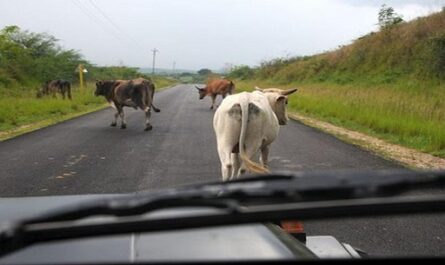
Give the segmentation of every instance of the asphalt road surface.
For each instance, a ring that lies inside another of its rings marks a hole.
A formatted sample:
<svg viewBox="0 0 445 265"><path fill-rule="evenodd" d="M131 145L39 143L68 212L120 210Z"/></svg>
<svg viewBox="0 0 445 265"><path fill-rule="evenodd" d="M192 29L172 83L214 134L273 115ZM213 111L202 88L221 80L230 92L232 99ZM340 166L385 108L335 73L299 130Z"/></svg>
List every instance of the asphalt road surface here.
<svg viewBox="0 0 445 265"><path fill-rule="evenodd" d="M209 110L210 98L198 101L198 94L192 85L181 85L156 93L154 103L162 112L152 114L153 131L144 132L144 112L125 108L128 126L125 130L109 127L114 111L109 108L11 139L0 143L0 197L39 196L77 194L99 194L122 193L156 189L198 182L220 180L220 165L216 149L216 142L212 126L213 111ZM306 232L310 235L333 235L342 241L367 251L370 255L385 256L401 255L405 256L445 255L445 215L422 215L413 217L355 218L305 222ZM281 126L278 139L274 142L270 152L270 167L272 171L351 169L382 169L400 166L356 147L342 142L317 130L292 121L286 126Z"/></svg>

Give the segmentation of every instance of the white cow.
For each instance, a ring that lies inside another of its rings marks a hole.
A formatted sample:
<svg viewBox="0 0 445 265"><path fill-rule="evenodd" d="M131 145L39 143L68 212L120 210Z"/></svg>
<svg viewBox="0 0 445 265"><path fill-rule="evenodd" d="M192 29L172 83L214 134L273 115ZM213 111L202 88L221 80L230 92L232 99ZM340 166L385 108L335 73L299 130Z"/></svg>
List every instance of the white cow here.
<svg viewBox="0 0 445 265"><path fill-rule="evenodd" d="M267 166L269 146L278 135L279 125L286 125L288 120L286 109L287 101L287 95L294 93L297 89L282 90L278 89L263 89L264 92L256 91L251 93L245 92L228 96L223 100L220 106L215 113L213 123L214 128L217 140L217 147L221 164L222 178L224 182L238 177L243 174L248 170L254 173L268 173ZM258 156L261 151L260 164L251 160Z"/></svg>

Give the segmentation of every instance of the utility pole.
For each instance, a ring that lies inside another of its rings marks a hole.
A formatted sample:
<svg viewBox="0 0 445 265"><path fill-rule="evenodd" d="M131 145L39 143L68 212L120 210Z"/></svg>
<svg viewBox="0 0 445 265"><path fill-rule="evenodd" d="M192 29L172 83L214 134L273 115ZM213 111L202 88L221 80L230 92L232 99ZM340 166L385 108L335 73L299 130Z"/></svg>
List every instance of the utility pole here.
<svg viewBox="0 0 445 265"><path fill-rule="evenodd" d="M160 51L155 48L152 50L153 56L153 62L152 71L152 75L156 74L155 73L155 63L156 53Z"/></svg>
<svg viewBox="0 0 445 265"><path fill-rule="evenodd" d="M176 61L173 61L172 71L172 75L175 75Z"/></svg>
<svg viewBox="0 0 445 265"><path fill-rule="evenodd" d="M78 68L79 72L80 87L80 91L83 91L84 85L83 77L84 69L83 64L79 64Z"/></svg>

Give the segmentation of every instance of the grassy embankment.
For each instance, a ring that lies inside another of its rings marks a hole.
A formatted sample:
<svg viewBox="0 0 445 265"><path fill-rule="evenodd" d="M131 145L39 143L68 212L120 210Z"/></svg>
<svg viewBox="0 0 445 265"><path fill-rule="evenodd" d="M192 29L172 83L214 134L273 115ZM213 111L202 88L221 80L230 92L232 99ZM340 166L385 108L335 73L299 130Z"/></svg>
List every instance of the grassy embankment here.
<svg viewBox="0 0 445 265"><path fill-rule="evenodd" d="M73 86L72 96L72 100L62 100L60 93L55 99L49 96L41 98L36 98L35 91L31 90L9 89L4 88L0 90L1 94L0 101L0 141L68 119L107 107L108 105L103 97L96 97L93 95L94 91L94 85L90 84L81 92L77 86ZM154 81L156 85L156 92L175 83L175 81L166 78L156 77Z"/></svg>
<svg viewBox="0 0 445 265"><path fill-rule="evenodd" d="M445 11L410 22L397 25L377 33L369 34L357 40L353 44L319 55L266 62L249 74L246 79L245 71L242 80L238 79L237 88L251 90L255 85L265 87L300 87L299 92L291 96L289 106L290 110L382 138L391 142L415 149L441 157L445 157Z"/></svg>

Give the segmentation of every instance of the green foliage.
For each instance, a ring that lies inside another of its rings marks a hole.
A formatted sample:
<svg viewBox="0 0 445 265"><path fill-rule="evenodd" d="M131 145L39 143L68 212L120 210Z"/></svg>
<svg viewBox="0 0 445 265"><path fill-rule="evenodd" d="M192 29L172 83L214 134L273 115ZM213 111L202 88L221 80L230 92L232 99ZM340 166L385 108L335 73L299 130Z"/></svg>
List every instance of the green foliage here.
<svg viewBox="0 0 445 265"><path fill-rule="evenodd" d="M338 84L355 84L374 85L427 82L436 85L445 81L445 12L440 12L426 17L419 18L409 23L403 23L395 27L390 27L380 32L368 34L358 39L349 45L342 46L335 50L312 56L287 58L279 58L264 62L257 68L253 70L254 74L250 79L272 80L279 84L286 84L292 82L308 83L323 82Z"/></svg>
<svg viewBox="0 0 445 265"><path fill-rule="evenodd" d="M391 17L396 15L390 12L381 18L382 22L387 21L389 26L376 33L368 34L356 40L350 45L340 47L336 50L308 57L297 57L289 59L277 59L263 63L255 70L252 79L255 83L246 82L251 90L255 85L262 87L282 85L284 87L300 87L300 91L291 97L289 106L292 111L302 112L333 123L381 137L395 143L410 147L445 158L445 12L443 11L402 24L397 19L390 23ZM243 87L239 80L236 87Z"/></svg>
<svg viewBox="0 0 445 265"><path fill-rule="evenodd" d="M89 73L86 77L90 80L105 80L130 79L134 79L140 77L149 78L148 76L141 74L138 70L138 68L132 68L119 66L103 67L97 67L91 66L87 69L89 69Z"/></svg>
<svg viewBox="0 0 445 265"><path fill-rule="evenodd" d="M179 74L179 81L182 83L192 83L203 82L204 78L202 76L195 74L186 72Z"/></svg>
<svg viewBox="0 0 445 265"><path fill-rule="evenodd" d="M431 61L432 71L437 74L438 78L445 79L445 34L440 35L432 38L431 41L431 51L432 49L431 57Z"/></svg>
<svg viewBox="0 0 445 265"><path fill-rule="evenodd" d="M81 55L75 50L66 50L61 48L57 43L58 40L53 36L43 33L34 33L22 30L16 26L7 26L0 31L0 95L16 96L20 98L20 94L26 93L26 90L33 91L41 86L45 81L55 79L65 79L71 81L74 85L79 79L77 69L79 64L83 64L88 69L88 73L84 75L87 81L92 82L96 80L102 80L131 79L140 77L149 78L149 77L140 73L137 68L121 67L114 66L110 67L101 67L95 66L83 59Z"/></svg>
<svg viewBox="0 0 445 265"><path fill-rule="evenodd" d="M7 87L28 86L30 85L37 86L47 80L52 79L66 79L72 81L76 78L75 68L80 63L84 63L79 53L73 50L63 50L57 44L57 39L47 34L41 33L32 33L28 31L22 31L18 26L7 26L0 31L0 87Z"/></svg>
<svg viewBox="0 0 445 265"><path fill-rule="evenodd" d="M57 45L57 39L47 34L22 31L18 26L7 26L0 31L0 131L11 129L19 126L44 120L62 120L71 115L99 108L105 103L102 97L93 97L94 79L131 79L141 77L150 78L139 73L137 68L119 67L97 67L87 61L76 51L63 49ZM36 98L36 90L46 81L52 79L65 79L72 82L72 100L55 99L51 97ZM79 64L83 64L88 69L88 73L84 75L87 82L88 88L80 92L77 87L78 74L76 70ZM157 89L174 84L175 80L156 76L152 78Z"/></svg>
<svg viewBox="0 0 445 265"><path fill-rule="evenodd" d="M155 88L158 89L169 87L177 84L178 82L178 80L177 79L172 77L158 76L152 76L151 79L154 83L155 84Z"/></svg>
<svg viewBox="0 0 445 265"><path fill-rule="evenodd" d="M2 131L16 128L23 125L28 125L32 123L48 120L60 121L65 119L75 113L80 113L90 111L105 106L106 102L103 97L95 97L94 94L95 87L93 82L89 82L85 90L81 92L77 86L72 86L72 100L62 100L59 94L56 99L48 96L37 99L34 92L35 91L23 90L18 94L3 94L0 98L0 140L2 137ZM151 78L155 84L157 90L175 84L177 80L163 77L155 76Z"/></svg>
<svg viewBox="0 0 445 265"><path fill-rule="evenodd" d="M212 71L209 69L203 68L205 69L201 69L197 72L199 75L206 76L212 74Z"/></svg>
<svg viewBox="0 0 445 265"><path fill-rule="evenodd" d="M399 24L403 22L403 18L395 12L393 8L389 7L384 4L385 5L382 5L380 10L378 14L378 23L381 29L384 30L389 28L395 25Z"/></svg>
<svg viewBox="0 0 445 265"><path fill-rule="evenodd" d="M253 69L246 65L241 65L239 66L235 66L229 74L229 77L243 80L251 79L254 75L255 74L254 69Z"/></svg>
<svg viewBox="0 0 445 265"><path fill-rule="evenodd" d="M297 61L304 61L304 60L309 57L297 57L293 58L277 58L270 61L265 61L261 62L261 64L259 68L256 72L260 77L265 78L265 79L274 77L277 72L286 67Z"/></svg>
<svg viewBox="0 0 445 265"><path fill-rule="evenodd" d="M340 85L324 83L322 84L288 84L283 87L298 87L300 91L290 96L288 108L292 112L298 112L345 127L381 137L391 142L413 148L439 156L445 157L445 124L443 119L445 115L445 86L430 87L424 86L411 88L408 83L403 85L360 86L356 85ZM251 91L254 86L265 87L276 86L273 81L255 80L257 81L237 81L237 90L242 91Z"/></svg>
<svg viewBox="0 0 445 265"><path fill-rule="evenodd" d="M14 96L2 96L0 99L0 104L2 107L0 109L0 131L8 130L20 126L43 120L52 119L59 119L68 114L76 112L82 112L97 108L104 105L104 101L103 98L93 96L94 86L90 86L83 91L79 91L77 87L73 87L72 95L74 99L70 100L62 100L59 94L58 98L46 97L36 99L35 94L31 91L22 91L20 97Z"/></svg>

